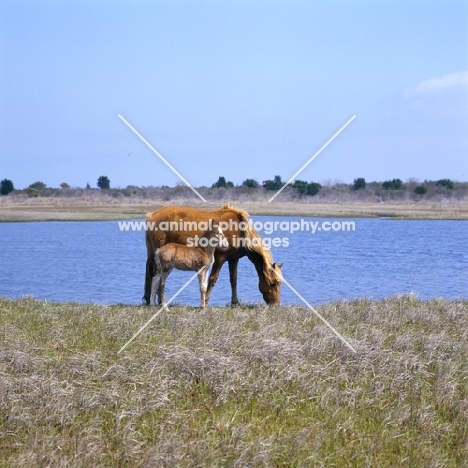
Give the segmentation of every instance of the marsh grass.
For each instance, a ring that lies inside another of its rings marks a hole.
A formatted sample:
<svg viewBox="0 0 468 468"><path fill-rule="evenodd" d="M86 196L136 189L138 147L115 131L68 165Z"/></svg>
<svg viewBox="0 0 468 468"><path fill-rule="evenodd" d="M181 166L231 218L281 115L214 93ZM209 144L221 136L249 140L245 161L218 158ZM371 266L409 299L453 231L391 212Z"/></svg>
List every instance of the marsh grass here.
<svg viewBox="0 0 468 468"><path fill-rule="evenodd" d="M317 308L359 351L354 355L308 310L301 307L253 307L196 309L177 305L161 315L119 356L116 352L156 310L145 307L56 304L25 298L18 300L0 300L0 466L78 467L99 466L189 467L405 466L465 466L468 461L468 302L437 300L423 302L410 295L377 301L361 300L326 304Z"/></svg>

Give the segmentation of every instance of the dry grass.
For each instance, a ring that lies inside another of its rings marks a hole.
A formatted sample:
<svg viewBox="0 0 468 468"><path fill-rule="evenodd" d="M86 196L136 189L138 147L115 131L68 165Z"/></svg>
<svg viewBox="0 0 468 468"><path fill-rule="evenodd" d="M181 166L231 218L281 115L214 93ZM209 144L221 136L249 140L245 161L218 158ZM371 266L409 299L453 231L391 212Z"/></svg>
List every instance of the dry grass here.
<svg viewBox="0 0 468 468"><path fill-rule="evenodd" d="M115 353L155 311L146 307L52 304L27 298L19 300L0 300L0 466L76 467L97 466L190 467L409 466L446 467L465 466L468 462L468 302L438 300L422 302L409 295L381 301L361 300L328 304L317 308L358 350L356 356L306 309L299 307L266 308L261 306L197 309L175 306L162 314L121 356Z"/></svg>

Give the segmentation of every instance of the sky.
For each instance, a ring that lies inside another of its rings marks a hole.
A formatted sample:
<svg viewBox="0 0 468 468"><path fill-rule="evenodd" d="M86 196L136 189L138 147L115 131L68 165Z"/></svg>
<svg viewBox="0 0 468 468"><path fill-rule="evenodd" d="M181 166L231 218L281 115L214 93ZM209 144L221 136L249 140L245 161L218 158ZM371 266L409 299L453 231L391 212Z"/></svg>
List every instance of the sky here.
<svg viewBox="0 0 468 468"><path fill-rule="evenodd" d="M0 179L8 178L20 189L38 180L57 188L63 181L74 187L95 186L99 176L107 175L112 187L176 185L181 180L121 121L119 113L195 187L209 186L221 176L237 184L250 177L262 182L279 174L286 181L353 116L357 117L297 178L305 181L350 183L359 176L371 181L411 178L435 180L446 178L468 182L468 2L464 1L268 1L217 0L117 1L88 0L50 1L0 0Z"/></svg>

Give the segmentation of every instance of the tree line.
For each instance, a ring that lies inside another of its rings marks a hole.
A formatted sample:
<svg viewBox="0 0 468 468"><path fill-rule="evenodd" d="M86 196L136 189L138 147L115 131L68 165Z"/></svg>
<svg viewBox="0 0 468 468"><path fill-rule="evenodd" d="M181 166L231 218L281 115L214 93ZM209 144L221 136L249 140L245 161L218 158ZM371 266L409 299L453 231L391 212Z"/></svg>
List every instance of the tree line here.
<svg viewBox="0 0 468 468"><path fill-rule="evenodd" d="M436 186L444 187L448 190L453 190L456 184L451 180L446 178L431 182L426 180L424 184L404 184L401 179L397 179L387 180L381 183L381 189L388 191L402 191L410 189L409 185L414 193L420 195L427 193L427 185L435 183ZM269 191L279 191L287 182L282 180L281 175L275 175L273 179L267 179L260 184L257 180L251 178L245 179L240 186L254 190L263 189ZM299 194L306 196L313 196L318 194L322 188L321 184L317 182L301 180L298 179L289 185ZM40 180L29 185L25 190L29 197L36 197L48 187ZM0 191L1 195L7 195L15 190L13 182L8 179L3 179L0 183ZM219 188L223 188L227 189L235 187L234 183L226 180L225 176L219 176L218 180L210 186L214 189ZM350 189L356 191L366 189L367 183L364 178L360 177L354 179L353 184L350 185ZM110 179L106 176L100 176L97 180L97 187L102 190L106 190L110 189ZM60 184L61 189L65 190L70 189L70 185L64 182ZM91 188L88 182L86 189Z"/></svg>
<svg viewBox="0 0 468 468"><path fill-rule="evenodd" d="M29 197L37 197L40 193L42 191L46 189L47 185L41 181L37 181L29 185L25 190ZM14 185L12 181L8 179L3 179L0 183L0 195L7 195L15 190ZM110 189L110 179L106 176L100 176L97 181L97 187L101 189ZM64 182L60 184L61 189L66 190L71 188L69 184ZM91 188L88 182L86 188Z"/></svg>
<svg viewBox="0 0 468 468"><path fill-rule="evenodd" d="M275 175L272 180L267 180L260 184L254 179L245 179L241 185L252 189L256 189L263 187L265 190L274 191L280 190L285 184L280 175ZM299 194L313 196L319 193L322 188L321 184L316 182L308 182L301 180L295 180L291 185ZM385 181L380 186L386 190L407 190L407 186L399 178ZM367 184L365 178L360 177L354 179L351 189L355 191L365 189ZM225 177L220 176L217 182L212 185L212 188L226 188L235 186L232 182L226 182ZM442 186L449 190L454 189L454 182L449 179L441 179L436 181L436 186ZM420 195L427 193L427 189L426 185L418 185L413 188L413 192Z"/></svg>

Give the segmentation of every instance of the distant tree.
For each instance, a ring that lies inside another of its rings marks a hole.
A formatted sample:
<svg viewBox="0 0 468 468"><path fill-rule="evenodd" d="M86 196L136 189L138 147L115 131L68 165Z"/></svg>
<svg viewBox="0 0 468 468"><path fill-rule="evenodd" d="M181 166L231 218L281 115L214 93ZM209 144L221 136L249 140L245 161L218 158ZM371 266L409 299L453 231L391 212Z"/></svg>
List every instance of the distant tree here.
<svg viewBox="0 0 468 468"><path fill-rule="evenodd" d="M60 184L60 187L65 190L65 189L69 189L70 187L70 185L64 182Z"/></svg>
<svg viewBox="0 0 468 468"><path fill-rule="evenodd" d="M385 181L382 185L383 188L387 190L401 190L403 186L403 184L401 180L399 179L392 179L394 180Z"/></svg>
<svg viewBox="0 0 468 468"><path fill-rule="evenodd" d="M308 188L308 183L305 181L299 180L295 180L293 184L292 185L299 193L304 195L307 194Z"/></svg>
<svg viewBox="0 0 468 468"><path fill-rule="evenodd" d="M227 181L226 186L229 188L234 187L234 183L230 181Z"/></svg>
<svg viewBox="0 0 468 468"><path fill-rule="evenodd" d="M453 181L452 181L449 179L440 179L442 180L438 180L436 184L438 186L444 186L448 189L453 189L454 186Z"/></svg>
<svg viewBox="0 0 468 468"><path fill-rule="evenodd" d="M225 188L227 187L227 183L225 177L221 176L217 179L219 180L213 184L212 187L213 188Z"/></svg>
<svg viewBox="0 0 468 468"><path fill-rule="evenodd" d="M366 186L366 182L364 178L355 178L353 184L353 190L357 190L364 189Z"/></svg>
<svg viewBox="0 0 468 468"><path fill-rule="evenodd" d="M8 179L5 179L1 181L0 186L0 191L1 195L7 195L10 193L14 190L13 182L12 181Z"/></svg>
<svg viewBox="0 0 468 468"><path fill-rule="evenodd" d="M280 175L275 175L274 179L272 180L268 180L263 182L263 187L267 190L279 190L284 184L281 179Z"/></svg>
<svg viewBox="0 0 468 468"><path fill-rule="evenodd" d="M29 188L36 189L34 190L40 191L45 189L46 188L46 184L40 181L38 181L34 183L29 185Z"/></svg>
<svg viewBox="0 0 468 468"><path fill-rule="evenodd" d="M259 187L259 183L254 179L247 179L242 182L242 186L243 186L256 189L257 188Z"/></svg>
<svg viewBox="0 0 468 468"><path fill-rule="evenodd" d="M414 192L414 193L422 195L426 193L427 192L427 188L424 186L420 186L422 185L415 187Z"/></svg>
<svg viewBox="0 0 468 468"><path fill-rule="evenodd" d="M403 188L403 184L401 180L399 179L393 179L392 181L395 190L401 190Z"/></svg>
<svg viewBox="0 0 468 468"><path fill-rule="evenodd" d="M321 184L313 182L310 182L307 186L307 195L313 196L317 194L318 194L322 187Z"/></svg>
<svg viewBox="0 0 468 468"><path fill-rule="evenodd" d="M98 178L97 185L100 189L109 189L110 187L110 181L108 177L106 176L101 176Z"/></svg>

